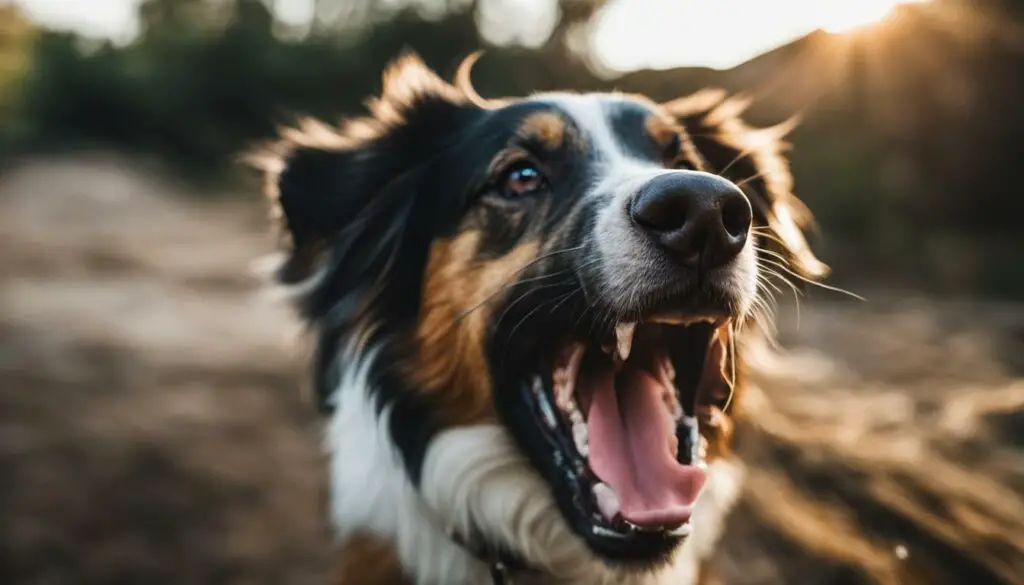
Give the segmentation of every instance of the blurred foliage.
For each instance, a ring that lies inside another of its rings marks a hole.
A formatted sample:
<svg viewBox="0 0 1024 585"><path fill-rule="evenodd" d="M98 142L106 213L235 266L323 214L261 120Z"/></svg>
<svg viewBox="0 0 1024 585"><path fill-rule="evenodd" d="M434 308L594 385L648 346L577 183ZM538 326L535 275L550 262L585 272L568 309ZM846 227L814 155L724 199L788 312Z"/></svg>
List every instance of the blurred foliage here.
<svg viewBox="0 0 1024 585"><path fill-rule="evenodd" d="M18 107L21 102L22 86L30 65L33 48L37 30L20 14L14 5L2 5L0 9L0 120L6 124L0 127L7 129L0 138L12 137L12 129L7 128L7 124L13 124L17 118Z"/></svg>
<svg viewBox="0 0 1024 585"><path fill-rule="evenodd" d="M815 212L828 238L821 243L826 258L844 266L957 291L978 285L1005 294L1024 294L1024 254L1017 226L1024 213L1024 198L1017 193L1017 145L1024 133L1019 104L1024 100L1024 19L1021 7L1009 0L936 0L933 4L906 7L891 24L863 38L814 33L725 72L698 68L636 72L611 78L587 59L586 33L600 0L558 0L558 20L551 35L538 46L487 46L479 21L500 0L320 0L310 26L289 29L261 0L146 0L140 7L140 35L123 47L58 31L36 30L10 6L0 7L0 157L98 147L155 157L194 177L213 177L235 168L234 156L298 115L310 114L332 120L359 110L365 97L378 89L381 68L404 49L413 49L441 73L450 75L462 58L481 47L488 50L474 71L474 82L482 95L519 95L546 89L615 89L640 92L662 101L711 85L757 97L749 115L758 123L770 125L800 113L804 121L791 138L798 191Z"/></svg>

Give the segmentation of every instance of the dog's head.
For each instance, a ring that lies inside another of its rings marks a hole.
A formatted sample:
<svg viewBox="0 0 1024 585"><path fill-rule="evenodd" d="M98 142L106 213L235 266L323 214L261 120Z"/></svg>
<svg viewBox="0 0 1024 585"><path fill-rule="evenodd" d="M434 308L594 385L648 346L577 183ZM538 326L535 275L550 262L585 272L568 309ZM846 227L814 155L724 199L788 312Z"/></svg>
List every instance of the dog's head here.
<svg viewBox="0 0 1024 585"><path fill-rule="evenodd" d="M302 307L318 333L315 386L326 409L345 365L342 347L372 348L381 354L371 375L380 408L389 408L392 436L415 485L430 441L442 429L479 423L500 423L548 485L566 522L597 556L614 563L649 567L663 560L687 537L692 507L705 481L705 463L724 452L730 423L727 405L737 391L741 366L737 335L757 305L760 261L814 277L825 270L808 250L801 231L807 216L791 192L787 165L779 153L779 130L754 130L739 120L740 104L712 91L663 104L624 94L543 94L520 100L483 101L466 84L450 85L407 56L386 71L382 95L369 102L370 115L331 129L311 123L286 133L269 160L268 182L290 240L291 255L277 276L286 283L307 282Z"/></svg>

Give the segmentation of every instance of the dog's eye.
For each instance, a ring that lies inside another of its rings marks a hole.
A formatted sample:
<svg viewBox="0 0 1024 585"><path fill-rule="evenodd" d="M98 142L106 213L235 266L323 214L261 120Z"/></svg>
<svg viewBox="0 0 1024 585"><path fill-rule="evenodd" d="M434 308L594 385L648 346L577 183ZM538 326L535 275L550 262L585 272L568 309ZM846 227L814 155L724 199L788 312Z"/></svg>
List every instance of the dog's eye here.
<svg viewBox="0 0 1024 585"><path fill-rule="evenodd" d="M546 187L546 180L540 170L534 165L526 160L512 166L504 172L499 187L502 195L509 198L517 198L535 193Z"/></svg>

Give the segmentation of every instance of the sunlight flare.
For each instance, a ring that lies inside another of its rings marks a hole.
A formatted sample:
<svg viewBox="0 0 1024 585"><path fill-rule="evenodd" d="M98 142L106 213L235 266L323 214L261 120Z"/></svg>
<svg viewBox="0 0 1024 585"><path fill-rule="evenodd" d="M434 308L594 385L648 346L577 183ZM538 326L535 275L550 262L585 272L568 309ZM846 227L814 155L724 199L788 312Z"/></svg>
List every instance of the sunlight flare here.
<svg viewBox="0 0 1024 585"><path fill-rule="evenodd" d="M881 21L899 5L924 2L928 0L775 0L768 2L756 0L613 0L600 13L595 22L593 41L596 55L601 64L616 72L648 67L658 69L682 66L701 66L724 69L735 66L757 55L818 29L834 33L847 33Z"/></svg>

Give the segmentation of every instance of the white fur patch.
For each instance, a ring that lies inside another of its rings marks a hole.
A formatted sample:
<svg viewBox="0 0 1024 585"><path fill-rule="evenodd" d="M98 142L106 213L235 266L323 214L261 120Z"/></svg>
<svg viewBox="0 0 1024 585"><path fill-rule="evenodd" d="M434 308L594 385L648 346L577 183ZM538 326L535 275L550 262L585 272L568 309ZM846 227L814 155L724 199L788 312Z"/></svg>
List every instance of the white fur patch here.
<svg viewBox="0 0 1024 585"><path fill-rule="evenodd" d="M367 378L376 354L373 349L359 356L349 347L350 359L346 360L341 381L331 400L335 410L326 433L326 446L330 455L331 516L339 538L343 540L357 533L369 533L392 543L400 561L417 585L450 585L486 583L489 578L488 568L445 535L440 519L436 519L416 492L404 470L400 456L393 444L388 428L390 408L378 414Z"/></svg>
<svg viewBox="0 0 1024 585"><path fill-rule="evenodd" d="M612 569L596 558L567 526L547 486L516 447L505 429L495 424L452 428L434 437L427 450L419 493L412 487L388 431L389 409L378 415L366 377L376 355L374 349L358 356L350 349L342 380L332 400L336 410L327 430L326 446L330 453L331 513L339 537L343 540L356 533L370 533L393 543L401 563L417 585L478 585L490 583L488 568L447 536L452 529L463 535L480 534L492 542L502 542L545 575L516 577L516 582L544 584L629 585L686 585L695 581L698 560L710 552L721 528L721 520L737 496L742 470L737 462L717 462L711 465L707 483L696 505L693 521L693 534L677 555L675 564L656 574L635 574Z"/></svg>

